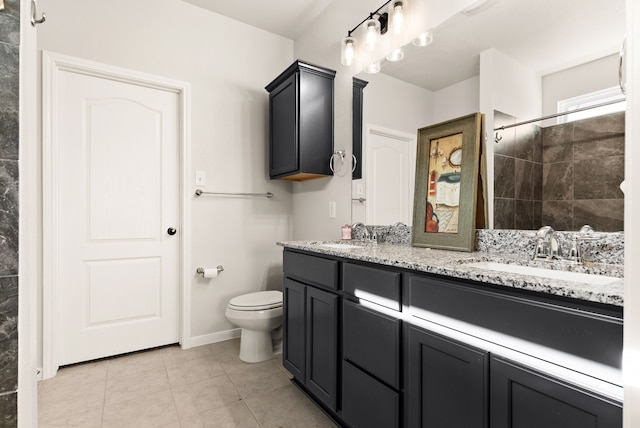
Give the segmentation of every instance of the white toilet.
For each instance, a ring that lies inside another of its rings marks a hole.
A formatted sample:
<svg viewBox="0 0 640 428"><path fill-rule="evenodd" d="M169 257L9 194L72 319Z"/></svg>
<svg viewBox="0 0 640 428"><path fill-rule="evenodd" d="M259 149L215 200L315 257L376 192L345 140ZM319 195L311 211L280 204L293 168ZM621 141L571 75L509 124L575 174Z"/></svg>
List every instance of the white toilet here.
<svg viewBox="0 0 640 428"><path fill-rule="evenodd" d="M240 353L239 357L242 361L253 363L264 361L273 358L272 331L282 325L282 291L262 291L242 295L235 297L230 300L226 310L226 316L230 322L242 328Z"/></svg>

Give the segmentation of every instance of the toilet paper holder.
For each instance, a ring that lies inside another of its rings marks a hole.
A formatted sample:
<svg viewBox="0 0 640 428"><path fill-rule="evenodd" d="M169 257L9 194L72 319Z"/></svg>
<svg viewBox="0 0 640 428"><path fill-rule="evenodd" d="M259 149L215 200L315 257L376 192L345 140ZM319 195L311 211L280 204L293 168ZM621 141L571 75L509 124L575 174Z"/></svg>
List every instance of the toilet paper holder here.
<svg viewBox="0 0 640 428"><path fill-rule="evenodd" d="M201 275L204 278L205 270L203 267L199 267L196 269L196 273ZM224 267L222 265L218 265L216 268L218 272L219 273L223 271L224 271Z"/></svg>

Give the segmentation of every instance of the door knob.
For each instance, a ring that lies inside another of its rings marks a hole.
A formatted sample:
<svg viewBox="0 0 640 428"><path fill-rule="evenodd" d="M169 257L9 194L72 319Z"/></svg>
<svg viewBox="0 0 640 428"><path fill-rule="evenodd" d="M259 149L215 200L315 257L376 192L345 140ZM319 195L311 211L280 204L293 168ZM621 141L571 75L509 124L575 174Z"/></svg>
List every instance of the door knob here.
<svg viewBox="0 0 640 428"><path fill-rule="evenodd" d="M177 231L175 228L171 227L167 229L167 233L170 235L175 235Z"/></svg>

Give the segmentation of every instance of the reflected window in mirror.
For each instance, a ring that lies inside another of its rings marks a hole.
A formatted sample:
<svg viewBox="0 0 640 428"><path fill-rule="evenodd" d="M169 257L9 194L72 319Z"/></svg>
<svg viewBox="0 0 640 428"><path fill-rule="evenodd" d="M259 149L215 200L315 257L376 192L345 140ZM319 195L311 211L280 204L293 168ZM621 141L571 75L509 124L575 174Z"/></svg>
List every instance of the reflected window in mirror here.
<svg viewBox="0 0 640 428"><path fill-rule="evenodd" d="M618 112L622 112L626 110L626 104L625 97L622 93L619 86L609 88L566 99L558 101L558 113L563 113L586 108L590 109L564 115L557 118L559 123L566 123L590 118ZM589 108L596 105L610 103L601 107Z"/></svg>

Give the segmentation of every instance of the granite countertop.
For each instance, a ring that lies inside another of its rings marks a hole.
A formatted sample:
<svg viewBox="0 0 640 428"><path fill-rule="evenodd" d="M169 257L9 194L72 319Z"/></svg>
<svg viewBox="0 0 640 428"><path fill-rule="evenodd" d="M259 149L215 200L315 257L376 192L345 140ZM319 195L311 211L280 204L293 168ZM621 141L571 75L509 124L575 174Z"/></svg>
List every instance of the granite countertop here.
<svg viewBox="0 0 640 428"><path fill-rule="evenodd" d="M588 263L578 265L561 262L533 261L519 257L483 252L473 252L469 253L414 247L408 244L386 243L373 244L361 241L286 241L277 244L286 248L308 251L332 256L390 266L510 287L619 306L623 306L623 295L624 285L622 265L598 263ZM589 283L546 278L546 277L504 272L468 266L472 263L483 261L600 275L615 277L620 279L602 286ZM338 244L342 243L360 246L338 245L331 247L321 246L328 243Z"/></svg>

